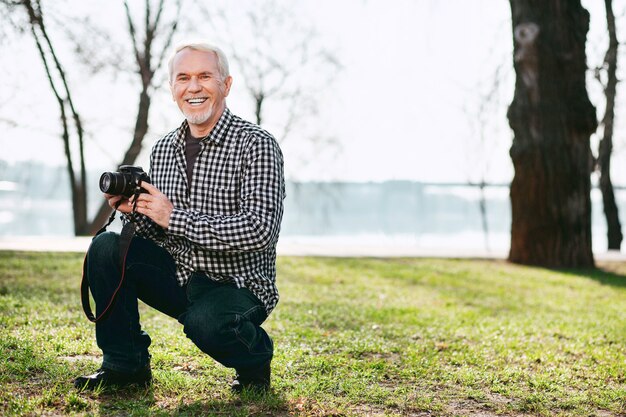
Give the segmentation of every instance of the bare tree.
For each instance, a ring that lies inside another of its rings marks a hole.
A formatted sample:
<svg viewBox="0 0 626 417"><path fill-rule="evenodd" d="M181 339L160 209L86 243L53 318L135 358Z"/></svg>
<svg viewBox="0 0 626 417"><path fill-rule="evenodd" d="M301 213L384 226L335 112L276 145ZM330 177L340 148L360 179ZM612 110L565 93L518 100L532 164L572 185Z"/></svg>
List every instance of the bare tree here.
<svg viewBox="0 0 626 417"><path fill-rule="evenodd" d="M508 119L515 136L510 151L515 173L510 192L512 211L511 244L509 260L513 262L554 267L594 267L591 241L591 219L590 180L592 160L590 149L590 136L597 127L595 110L588 97L585 82L586 64L585 45L589 24L589 14L581 5L579 0L563 2L558 0L510 0L514 41L514 65L516 73L515 95L508 112Z"/></svg>
<svg viewBox="0 0 626 417"><path fill-rule="evenodd" d="M599 126L602 131L602 138L599 144L597 163L597 168L600 173L600 187L603 199L603 207L607 225L607 231L608 249L620 250L623 237L617 206L610 174L613 145L614 122L615 118L615 105L618 79L617 78L617 63L619 43L617 38L615 17L612 6L612 0L605 0L606 17L609 40L609 44L604 59L603 68L596 68L596 77L603 85L606 104L604 115ZM603 69L606 74L606 83L602 83L601 74Z"/></svg>
<svg viewBox="0 0 626 417"><path fill-rule="evenodd" d="M81 118L75 106L67 80L65 68L61 63L56 50L49 35L40 0L20 0L7 3L18 5L25 10L28 17L28 24L29 30L34 40L52 91L58 104L62 129L61 135L65 154L72 198L74 233L78 235L86 234L88 230L85 159L84 154L84 134ZM78 150L77 155L73 152L72 142L76 143Z"/></svg>
<svg viewBox="0 0 626 417"><path fill-rule="evenodd" d="M149 0L145 0L144 9L144 23L141 27L133 18L127 1L124 1L127 22L137 73L141 83L137 116L132 140L119 165L129 165L135 162L141 150L143 140L148 130L149 113L151 105L151 98L156 87L155 75L164 62L165 56L171 45L172 40L178 26L181 7L181 2L176 0L176 13L174 19L170 21L163 19L164 0L160 0L155 8ZM101 204L91 226L90 233L95 233L106 219L111 210L106 201ZM156 46L157 40L161 41L159 47Z"/></svg>
<svg viewBox="0 0 626 417"><path fill-rule="evenodd" d="M103 223L111 210L106 201L102 203L94 219L90 222L87 217L87 205L83 123L73 101L65 70L49 35L40 0L0 0L2 5L12 12L20 8L26 11L28 17L29 29L34 39L52 90L59 104L62 135L72 196L74 231L76 235L94 234ZM172 20L164 18L165 0L152 1L145 0L143 23L134 18L127 1L124 2L128 30L136 72L140 81L139 104L131 143L120 161L120 165L133 164L141 150L142 142L148 130L148 122L152 96L156 87L155 75L164 62L166 53L169 49L173 36L177 29L181 7L180 0L175 1L175 16ZM83 43L76 43L84 47L76 47L76 53L86 59L87 52ZM111 61L110 66L116 67L119 63ZM73 151L74 147L78 149L77 156ZM72 139L76 142L76 146L72 146ZM74 36L75 41L81 36Z"/></svg>
<svg viewBox="0 0 626 417"><path fill-rule="evenodd" d="M279 131L274 132L279 142L284 142L297 126L301 127L302 122L306 119L314 118L318 113L318 102L316 94L324 88L329 86L341 65L337 57L329 50L318 43L315 29L311 26L303 25L301 19L297 19L292 10L271 0L253 4L254 8L246 11L242 19L234 25L235 18L224 10L214 8L208 9L204 2L195 1L201 12L201 18L212 25L216 37L225 45L229 47L232 60L242 74L246 90L253 103L256 123L260 125L268 123L267 107L280 107L284 116L280 123ZM309 136L322 140L328 139L315 133ZM278 122L273 127L278 127Z"/></svg>

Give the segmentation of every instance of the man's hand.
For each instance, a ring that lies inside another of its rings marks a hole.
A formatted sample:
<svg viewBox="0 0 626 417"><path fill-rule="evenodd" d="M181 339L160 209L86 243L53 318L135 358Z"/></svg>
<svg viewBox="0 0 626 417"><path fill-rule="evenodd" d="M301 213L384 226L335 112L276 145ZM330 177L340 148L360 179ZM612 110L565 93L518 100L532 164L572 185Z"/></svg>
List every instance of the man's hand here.
<svg viewBox="0 0 626 417"><path fill-rule="evenodd" d="M160 226L166 229L169 225L170 216L173 210L173 205L165 195L152 185L143 181L140 186L145 189L149 193L140 193L137 199L137 203L136 212L147 216ZM131 211L134 204L134 196L128 200L125 210Z"/></svg>
<svg viewBox="0 0 626 417"><path fill-rule="evenodd" d="M127 205L128 199L121 195L113 195L104 193L104 195L107 200L110 207L119 211L123 213L128 213L132 212L132 206ZM121 201L118 207L116 209L116 202Z"/></svg>

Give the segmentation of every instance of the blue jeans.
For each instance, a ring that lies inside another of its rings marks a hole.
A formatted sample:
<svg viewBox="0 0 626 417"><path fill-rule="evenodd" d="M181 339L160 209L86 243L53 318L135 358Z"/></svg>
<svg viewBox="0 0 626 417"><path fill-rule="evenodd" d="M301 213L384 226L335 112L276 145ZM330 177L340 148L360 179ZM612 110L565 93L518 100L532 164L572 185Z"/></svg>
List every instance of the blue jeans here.
<svg viewBox="0 0 626 417"><path fill-rule="evenodd" d="M203 351L225 366L236 369L240 372L257 368L270 361L273 355L273 341L260 326L267 317L264 306L248 289L238 288L233 284L217 283L202 273L194 273L185 287L180 287L175 279L176 265L170 254L150 240L134 236L127 254L125 282L119 292L108 317L96 324L96 337L98 346L103 352L103 367L122 372L135 372L148 364L150 356L148 350L151 340L148 334L141 329L137 299L178 320L184 327L185 334ZM86 258L85 270L96 305L96 316L103 312L120 280L119 255L119 234L108 232L96 237L89 248Z"/></svg>

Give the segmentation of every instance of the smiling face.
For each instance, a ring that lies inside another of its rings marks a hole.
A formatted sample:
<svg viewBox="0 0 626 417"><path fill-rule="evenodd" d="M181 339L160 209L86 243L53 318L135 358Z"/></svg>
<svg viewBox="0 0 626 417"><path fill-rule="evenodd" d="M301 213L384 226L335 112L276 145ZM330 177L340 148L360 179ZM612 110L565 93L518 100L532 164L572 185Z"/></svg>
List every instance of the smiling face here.
<svg viewBox="0 0 626 417"><path fill-rule="evenodd" d="M216 54L212 52L202 51L186 48L177 53L172 62L172 68L170 85L173 98L188 121L192 135L196 137L205 137L216 124L225 108L225 99L228 95L233 78L229 76L223 80L218 68Z"/></svg>

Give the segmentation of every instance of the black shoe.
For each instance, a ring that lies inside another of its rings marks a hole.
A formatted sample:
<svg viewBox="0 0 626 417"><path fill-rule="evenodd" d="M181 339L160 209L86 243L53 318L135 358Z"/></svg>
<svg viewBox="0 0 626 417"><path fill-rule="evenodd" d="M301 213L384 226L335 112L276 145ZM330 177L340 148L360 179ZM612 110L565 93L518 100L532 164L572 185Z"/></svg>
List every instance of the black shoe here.
<svg viewBox="0 0 626 417"><path fill-rule="evenodd" d="M101 368L92 375L82 376L79 377L74 380L74 385L77 389L84 390L93 390L99 387L123 387L135 384L147 386L151 383L152 376L150 366L148 365L138 371L133 373L125 373L111 370L105 368Z"/></svg>
<svg viewBox="0 0 626 417"><path fill-rule="evenodd" d="M270 389L270 385L271 369L269 361L267 363L258 368L250 370L238 370L234 380L231 384L231 389L235 392L239 393L245 390L264 392Z"/></svg>

